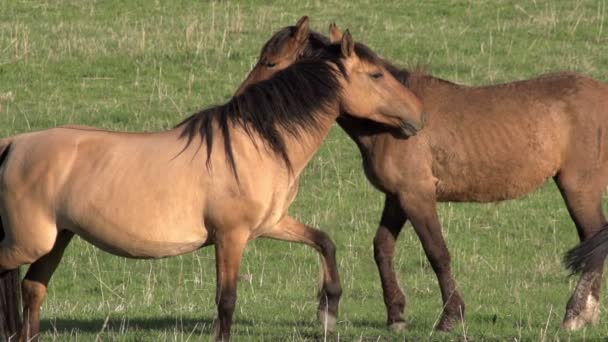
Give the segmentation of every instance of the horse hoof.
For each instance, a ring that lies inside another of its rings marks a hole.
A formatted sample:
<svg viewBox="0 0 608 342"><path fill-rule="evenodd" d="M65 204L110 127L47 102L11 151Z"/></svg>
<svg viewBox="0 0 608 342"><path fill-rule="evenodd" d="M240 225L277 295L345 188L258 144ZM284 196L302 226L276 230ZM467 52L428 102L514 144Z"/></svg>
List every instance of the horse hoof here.
<svg viewBox="0 0 608 342"><path fill-rule="evenodd" d="M325 331L330 332L334 332L336 329L336 324L337 320L335 316L325 311L320 311L319 310L318 317L320 321L323 325Z"/></svg>
<svg viewBox="0 0 608 342"><path fill-rule="evenodd" d="M389 325L389 330L395 332L400 332L406 330L406 323L401 321L402 322L394 322L390 324Z"/></svg>
<svg viewBox="0 0 608 342"><path fill-rule="evenodd" d="M575 331L581 329L586 323L584 320L577 317L578 318L569 319L563 322L562 324L562 328L567 331Z"/></svg>
<svg viewBox="0 0 608 342"><path fill-rule="evenodd" d="M450 332L458 323L462 322L462 320L458 318L452 318L444 316L437 325L435 329L440 332Z"/></svg>
<svg viewBox="0 0 608 342"><path fill-rule="evenodd" d="M581 315L581 316L576 317L564 320L562 324L562 328L567 331L574 331L578 330L582 328L588 324L595 325L597 325L599 321L599 317L594 317L590 319Z"/></svg>
<svg viewBox="0 0 608 342"><path fill-rule="evenodd" d="M599 303L590 293L584 306L582 309L578 308L578 310L572 309L567 310L566 315L562 324L563 329L569 331L573 331L578 330L588 324L596 325L599 321Z"/></svg>

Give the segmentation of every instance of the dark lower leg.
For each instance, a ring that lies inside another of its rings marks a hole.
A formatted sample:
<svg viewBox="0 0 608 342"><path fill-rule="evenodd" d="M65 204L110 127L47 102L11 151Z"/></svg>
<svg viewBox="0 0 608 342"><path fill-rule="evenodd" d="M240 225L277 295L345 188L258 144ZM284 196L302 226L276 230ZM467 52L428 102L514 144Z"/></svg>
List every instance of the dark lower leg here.
<svg viewBox="0 0 608 342"><path fill-rule="evenodd" d="M40 327L40 309L47 292L47 287L40 282L32 281L28 279L24 279L22 283L23 305L24 303L23 312L23 323L21 337L21 341L36 341L39 339Z"/></svg>
<svg viewBox="0 0 608 342"><path fill-rule="evenodd" d="M586 180L582 183L565 180L564 177L558 177L556 181L564 199L571 217L575 223L580 240L583 241L591 237L606 224L601 205L601 192L582 185L594 183ZM567 305L563 323L563 327L569 330L576 330L589 323L596 323L599 318L599 304L602 281L603 266L599 264L597 268L583 273Z"/></svg>
<svg viewBox="0 0 608 342"><path fill-rule="evenodd" d="M216 241L216 268L217 278L216 301L218 312L218 319L216 323L216 330L215 339L221 341L226 341L230 340L230 333L233 315L235 308L237 296L237 279L242 257L248 238L248 233L239 234L233 230L229 235L218 237Z"/></svg>
<svg viewBox="0 0 608 342"><path fill-rule="evenodd" d="M422 244L426 255L437 277L441 292L443 303L443 310L441 318L436 329L443 331L449 331L459 322L463 320L465 306L461 296L457 290L457 286L451 271L451 258L444 239L442 235L440 223L437 215L434 201L422 201L414 202L411 200L403 203L406 207L406 211Z"/></svg>
<svg viewBox="0 0 608 342"><path fill-rule="evenodd" d="M311 236L311 240L314 241L320 254L323 271L323 276L322 285L319 294L319 300L318 315L320 320L328 330L333 331L335 328L336 322L342 290L337 266L335 245L324 232L308 227Z"/></svg>
<svg viewBox="0 0 608 342"><path fill-rule="evenodd" d="M331 331L335 329L336 320L338 313L339 303L342 292L336 258L336 249L334 244L327 234L317 229L307 226L300 222L290 217L285 217L272 232L264 235L264 237L294 242L304 243L312 247L320 253L323 275L322 285L318 295L320 300L318 310L319 318L326 328Z"/></svg>
<svg viewBox="0 0 608 342"><path fill-rule="evenodd" d="M395 247L396 240L406 220L406 216L399 203L398 199L392 196L387 196L380 223L374 239L374 257L379 274L382 286L384 302L387 310L387 324L396 328L400 328L403 324L404 320L402 316L404 312L406 304L406 298L398 283L393 264Z"/></svg>

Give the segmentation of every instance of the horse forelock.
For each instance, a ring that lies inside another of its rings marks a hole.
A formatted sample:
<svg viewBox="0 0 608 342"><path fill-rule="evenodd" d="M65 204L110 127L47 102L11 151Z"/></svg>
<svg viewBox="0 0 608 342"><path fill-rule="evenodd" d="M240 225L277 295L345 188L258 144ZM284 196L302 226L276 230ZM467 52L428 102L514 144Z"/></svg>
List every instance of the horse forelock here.
<svg viewBox="0 0 608 342"><path fill-rule="evenodd" d="M264 54L269 53L279 53L292 35L295 28L295 26L288 26L274 33L270 40L265 43L261 50L260 58L262 58Z"/></svg>
<svg viewBox="0 0 608 342"><path fill-rule="evenodd" d="M234 97L226 104L209 108L191 115L175 127L182 127L180 138L187 139L186 148L198 136L207 146L207 165L210 166L210 160L214 139L214 126L221 129L226 157L234 175L238 178L230 133L230 129L235 126L241 127L255 143L255 138L259 137L266 148L280 157L291 172L292 168L289 160L285 135L300 138L302 133L317 130L320 126L322 114L329 112L329 107L338 97L341 91L340 77L344 77L328 61L336 65L343 72L344 66L339 58L329 56L323 60L302 60L277 73L271 78L248 87L242 94Z"/></svg>

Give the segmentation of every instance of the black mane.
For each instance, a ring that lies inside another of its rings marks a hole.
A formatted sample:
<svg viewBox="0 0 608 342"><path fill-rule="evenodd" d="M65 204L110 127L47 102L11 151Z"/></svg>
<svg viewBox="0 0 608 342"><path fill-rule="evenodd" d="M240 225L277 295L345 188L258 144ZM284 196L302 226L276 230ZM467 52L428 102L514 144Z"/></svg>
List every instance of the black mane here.
<svg viewBox="0 0 608 342"><path fill-rule="evenodd" d="M316 53L321 59L307 59L298 61L291 66L275 74L272 78L250 86L240 95L234 97L226 104L205 109L190 116L176 126L182 128L180 138L186 138L188 147L197 135L207 145L207 167L210 168L210 158L214 141L215 126L221 131L227 160L237 180L236 163L232 149L231 134L231 127L240 126L252 139L255 135L261 138L265 146L282 158L291 173L292 167L288 156L284 135L288 134L298 138L302 132L317 129L320 122L319 113L326 112L327 107L338 97L341 90L339 76L346 76L344 67L339 57L339 47L330 47ZM338 72L328 61L338 66Z"/></svg>

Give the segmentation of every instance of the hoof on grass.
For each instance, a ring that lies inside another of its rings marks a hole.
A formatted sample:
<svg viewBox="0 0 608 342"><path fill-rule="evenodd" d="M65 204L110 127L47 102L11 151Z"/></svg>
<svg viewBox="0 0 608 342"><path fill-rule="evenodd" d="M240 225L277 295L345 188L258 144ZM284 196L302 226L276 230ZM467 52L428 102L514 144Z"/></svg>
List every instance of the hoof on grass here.
<svg viewBox="0 0 608 342"><path fill-rule="evenodd" d="M388 327L390 331L397 332L405 331L407 327L406 323L402 321L398 322L396 322L390 323Z"/></svg>
<svg viewBox="0 0 608 342"><path fill-rule="evenodd" d="M580 329L588 324L596 325L599 321L599 304L597 300L589 293L586 303L582 310L578 313L574 310L567 310L566 315L562 324L562 328L568 331L575 331Z"/></svg>
<svg viewBox="0 0 608 342"><path fill-rule="evenodd" d="M454 317L442 316L442 317L440 321L435 328L436 331L443 332L449 332L453 330L455 326L462 323L462 319L459 317Z"/></svg>
<svg viewBox="0 0 608 342"><path fill-rule="evenodd" d="M337 320L335 316L325 311L319 311L318 316L319 320L322 324L324 329L324 331L331 332L335 332L336 328L336 324Z"/></svg>

